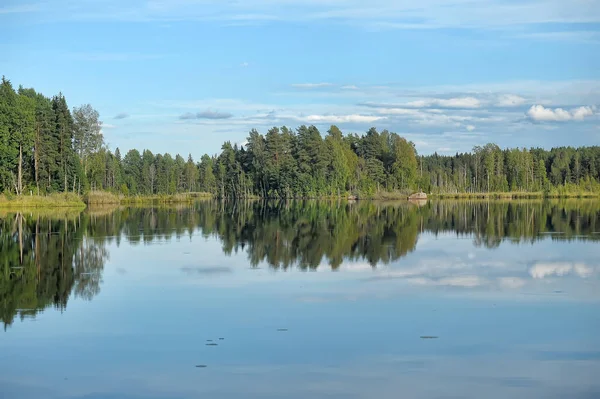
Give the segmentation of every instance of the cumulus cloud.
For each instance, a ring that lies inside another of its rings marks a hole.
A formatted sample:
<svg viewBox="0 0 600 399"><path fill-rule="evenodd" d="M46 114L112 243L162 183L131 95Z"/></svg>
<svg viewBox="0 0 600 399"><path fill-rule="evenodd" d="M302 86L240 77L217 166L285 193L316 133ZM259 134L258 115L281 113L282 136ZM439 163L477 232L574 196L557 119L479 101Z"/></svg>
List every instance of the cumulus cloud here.
<svg viewBox="0 0 600 399"><path fill-rule="evenodd" d="M124 119L129 117L130 115L128 113L122 112L114 116L114 119Z"/></svg>
<svg viewBox="0 0 600 399"><path fill-rule="evenodd" d="M351 114L349 115L309 115L300 119L304 120L311 123L369 123L384 119L386 117L379 116L375 116L355 114Z"/></svg>
<svg viewBox="0 0 600 399"><path fill-rule="evenodd" d="M522 105L526 102L526 99L520 96L511 94L506 94L499 96L499 97L496 103L496 106L503 107L514 107Z"/></svg>
<svg viewBox="0 0 600 399"><path fill-rule="evenodd" d="M222 119L229 119L234 115L230 114L232 113L207 110L200 112L194 113L188 112L181 115L179 117L180 120L203 119L211 119L215 120Z"/></svg>
<svg viewBox="0 0 600 399"><path fill-rule="evenodd" d="M562 108L551 109L538 104L539 105L534 105L527 111L527 115L531 120L541 122L547 122L551 121L555 122L576 121L582 121L584 118L595 115L595 107L591 106L582 106L569 111Z"/></svg>
<svg viewBox="0 0 600 399"><path fill-rule="evenodd" d="M572 111L573 119L576 120L582 120L586 117L592 116L594 115L594 111L593 107L587 106L582 106L573 110Z"/></svg>
<svg viewBox="0 0 600 399"><path fill-rule="evenodd" d="M319 88L330 87L334 85L332 83L322 82L319 83L300 83L292 84L292 87L306 89Z"/></svg>
<svg viewBox="0 0 600 399"><path fill-rule="evenodd" d="M552 276L564 276L573 273L582 278L590 277L594 271L594 269L582 263L553 262L555 263L540 263L536 264L530 268L529 273L535 279L543 279Z"/></svg>

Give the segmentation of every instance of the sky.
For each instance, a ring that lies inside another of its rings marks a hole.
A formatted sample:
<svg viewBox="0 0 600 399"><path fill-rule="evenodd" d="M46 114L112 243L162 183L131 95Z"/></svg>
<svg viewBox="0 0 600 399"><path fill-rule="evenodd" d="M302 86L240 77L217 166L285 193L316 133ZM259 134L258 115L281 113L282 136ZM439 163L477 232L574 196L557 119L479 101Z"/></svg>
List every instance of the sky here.
<svg viewBox="0 0 600 399"><path fill-rule="evenodd" d="M71 107L89 103L100 112L104 135L110 149L147 148L154 152L199 156L218 153L223 142L243 143L252 127L264 133L273 126L316 125L323 133L334 123L345 133L363 133L373 126L393 131L414 142L419 154L451 154L493 141L503 147L536 147L600 145L600 0L372 0L368 2L357 0L158 0L150 1L84 0L1 0L0 5L0 72L18 86L32 87L50 97L62 91Z"/></svg>

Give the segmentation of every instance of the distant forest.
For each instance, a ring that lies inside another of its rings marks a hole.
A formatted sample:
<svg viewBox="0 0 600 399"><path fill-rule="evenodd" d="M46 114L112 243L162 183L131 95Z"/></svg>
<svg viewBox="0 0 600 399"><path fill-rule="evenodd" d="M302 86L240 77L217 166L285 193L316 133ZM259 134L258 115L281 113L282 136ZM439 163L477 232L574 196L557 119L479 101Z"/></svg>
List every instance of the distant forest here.
<svg viewBox="0 0 600 399"><path fill-rule="evenodd" d="M81 194L93 190L104 190L127 195L173 194L184 192L209 192L218 197L238 198L254 196L276 198L360 195L369 196L382 192L408 192L420 189L428 193L519 192L600 192L600 146L575 148L565 147L550 149L502 149L493 144L473 148L473 152L446 156L436 154L419 156L413 143L394 133L371 128L364 134L344 134L335 126L331 126L324 137L315 126L301 126L295 130L285 127L271 129L264 135L255 130L251 130L244 147L225 142L219 155L205 155L197 162L190 156L155 154L148 150L130 150L123 156L118 148L112 153L105 144L101 131L102 123L96 110L88 104L70 109L62 93L49 98L30 88L14 89L10 81L3 77L0 86L0 192L10 195L72 191Z"/></svg>

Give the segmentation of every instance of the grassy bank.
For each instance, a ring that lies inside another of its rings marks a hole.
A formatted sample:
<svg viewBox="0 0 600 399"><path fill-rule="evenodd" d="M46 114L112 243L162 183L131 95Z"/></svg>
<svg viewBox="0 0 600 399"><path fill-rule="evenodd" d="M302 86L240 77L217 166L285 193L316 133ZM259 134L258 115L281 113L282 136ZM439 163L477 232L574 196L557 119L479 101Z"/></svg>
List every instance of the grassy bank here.
<svg viewBox="0 0 600 399"><path fill-rule="evenodd" d="M87 205L112 205L116 204L121 205L140 205L190 203L198 199L206 198L210 198L213 196L209 193L196 192L192 193L184 193L169 195L144 195L126 196L113 194L109 192L94 191L85 195L84 200Z"/></svg>
<svg viewBox="0 0 600 399"><path fill-rule="evenodd" d="M93 206L116 205L132 205L141 206L148 205L189 204L199 199L213 198L210 193L197 192L193 193L183 193L170 195L130 196L117 195L109 192L94 191L87 194L82 198L76 194L68 193L60 193L43 196L17 196L0 194L0 209L10 209L69 208L85 208L86 204ZM436 193L428 194L429 199L533 199L556 198L600 198L600 192L570 192L557 190L549 192L502 192L480 193ZM410 193L404 192L379 192L367 195L359 194L356 199L363 200L382 200L387 201L406 200ZM330 200L349 199L348 194L340 197L334 196L325 196L312 199ZM261 199L257 197L253 199Z"/></svg>
<svg viewBox="0 0 600 399"><path fill-rule="evenodd" d="M5 209L23 209L46 208L85 208L85 204L78 195L70 193L57 193L43 196L33 195L12 196L0 195L0 208Z"/></svg>

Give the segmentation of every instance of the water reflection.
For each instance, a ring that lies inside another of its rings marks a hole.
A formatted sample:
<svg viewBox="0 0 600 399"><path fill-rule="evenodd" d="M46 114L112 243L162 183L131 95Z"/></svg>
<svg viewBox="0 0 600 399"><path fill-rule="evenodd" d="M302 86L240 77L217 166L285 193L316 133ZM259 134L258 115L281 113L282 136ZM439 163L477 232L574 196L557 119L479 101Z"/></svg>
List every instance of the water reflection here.
<svg viewBox="0 0 600 399"><path fill-rule="evenodd" d="M0 316L6 328L0 339L0 397L20 399L161 398L380 398L415 397L429 399L444 397L481 398L586 398L598 396L600 305L598 250L600 204L590 201L516 202L430 202L426 204L358 202L350 203L305 202L249 203L202 202L190 207L95 209L79 213L9 213L0 215Z"/></svg>
<svg viewBox="0 0 600 399"><path fill-rule="evenodd" d="M52 306L59 310L64 310L71 295L89 300L99 293L103 266L109 254L103 246L103 240L96 240L88 236L89 218L83 217L77 213L65 213L57 215L49 215L16 213L5 215L0 220L0 318L5 328L12 323L17 314L22 318L34 316L47 307Z"/></svg>
<svg viewBox="0 0 600 399"><path fill-rule="evenodd" d="M285 202L200 202L190 207L94 209L79 213L64 212L60 214L12 213L0 215L0 318L6 327L17 317L33 316L50 305L62 311L71 295L89 300L100 293L103 267L110 255L107 246L125 241L130 245L167 243L171 240L198 235L219 240L224 254L245 253L252 268L267 263L271 268L286 270L295 266L302 270L317 270L327 266L336 271L344 263L347 270L380 267L399 260L416 249L419 237L436 239L450 235L470 240L475 248L496 249L501 243L584 242L600 240L600 204L594 201L569 200L565 201L527 201L429 202L425 204L361 202L352 203L307 201ZM410 262L382 273L366 277L367 281L402 279L413 285L430 286L471 287L490 286L491 280L496 288L521 288L527 279L543 280L555 276L578 276L586 279L595 271L594 266L570 260L542 260L524 266L529 274L518 273L489 276L480 270L497 271L498 258L458 259L439 255L427 258L428 252L424 249L418 263ZM210 267L183 264L178 266L188 277L229 276L234 269L221 263ZM127 273L121 266L117 272Z"/></svg>

